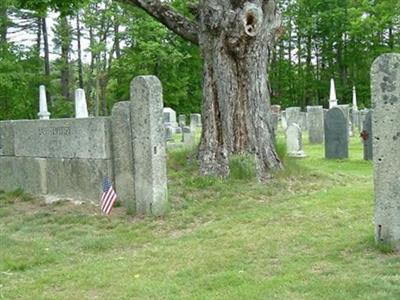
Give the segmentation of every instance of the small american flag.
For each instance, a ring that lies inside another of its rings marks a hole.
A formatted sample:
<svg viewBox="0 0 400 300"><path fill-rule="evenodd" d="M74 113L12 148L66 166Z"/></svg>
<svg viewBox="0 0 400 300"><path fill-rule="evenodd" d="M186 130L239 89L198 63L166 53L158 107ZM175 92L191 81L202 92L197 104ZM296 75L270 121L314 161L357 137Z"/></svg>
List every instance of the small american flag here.
<svg viewBox="0 0 400 300"><path fill-rule="evenodd" d="M117 195L112 186L110 179L106 176L103 181L103 191L101 199L101 210L103 213L110 214L110 213L117 198Z"/></svg>

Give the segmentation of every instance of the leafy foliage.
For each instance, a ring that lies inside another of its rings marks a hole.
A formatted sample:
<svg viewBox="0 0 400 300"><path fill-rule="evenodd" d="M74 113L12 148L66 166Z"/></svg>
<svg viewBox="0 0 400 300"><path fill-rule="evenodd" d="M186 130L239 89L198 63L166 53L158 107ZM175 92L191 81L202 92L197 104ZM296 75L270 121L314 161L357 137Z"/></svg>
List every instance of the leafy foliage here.
<svg viewBox="0 0 400 300"><path fill-rule="evenodd" d="M23 8L32 10L30 22L34 21L35 16L44 16L52 11L57 11L64 15L68 14L68 36L63 37L60 23L63 18L59 18L55 27L57 44L49 51L54 53L64 40L74 45L72 38L76 39L76 16L81 14L83 35L91 44L81 51L88 54L88 60L84 61L83 70L84 85L89 103L90 112L94 115L108 115L115 102L129 99L129 83L137 75L152 74L158 76L163 84L165 105L185 114L200 112L201 101L202 59L197 47L175 35L141 10L133 6L110 0L63 1L59 0L6 0L0 7L0 44L8 28L17 26L10 14ZM351 103L353 84L357 87L359 106L370 107L370 66L376 57L385 52L400 52L400 2L396 0L375 1L355 0L278 0L283 16L284 34L271 53L269 75L273 103L287 106L327 105L330 78L335 78L339 103ZM36 118L38 84L46 84L51 101L50 108L53 116L72 116L72 102L61 97L65 80L60 79L67 60L58 59L51 62L51 73L49 77L43 76L44 62L40 52L15 45L8 39L1 48L0 69L1 74L0 119L23 118ZM69 90L78 87L76 49L69 50ZM174 0L170 3L182 13L192 19L185 0ZM40 36L42 28L33 22L30 28Z"/></svg>

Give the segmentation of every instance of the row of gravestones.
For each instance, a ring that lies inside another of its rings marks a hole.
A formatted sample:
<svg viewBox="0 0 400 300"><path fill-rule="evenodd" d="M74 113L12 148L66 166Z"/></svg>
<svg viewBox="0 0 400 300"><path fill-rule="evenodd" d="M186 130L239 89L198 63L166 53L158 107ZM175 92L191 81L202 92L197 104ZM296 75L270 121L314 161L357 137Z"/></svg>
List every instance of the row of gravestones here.
<svg viewBox="0 0 400 300"><path fill-rule="evenodd" d="M368 158L373 157L375 209L374 213L375 225L375 239L379 242L383 242L392 246L400 252L400 163L399 155L400 151L400 131L399 127L400 119L400 54L384 54L377 58L373 64L371 71L372 110L366 114L361 135L364 141L364 155ZM348 154L348 124L347 120L348 114L340 107L334 107L326 113L324 124L326 158L346 158ZM298 125L297 130L296 134L301 133Z"/></svg>
<svg viewBox="0 0 400 300"><path fill-rule="evenodd" d="M308 123L310 144L320 144L325 143L325 158L330 159L343 159L348 158L349 152L349 114L346 107L340 106L333 107L325 113L321 106L315 107L308 107ZM287 154L292 157L306 157L302 145L302 131L300 125L293 123L288 126L286 133ZM364 160L372 160L372 131L371 124L372 110L366 116L363 121L361 136L363 140L364 148Z"/></svg>
<svg viewBox="0 0 400 300"><path fill-rule="evenodd" d="M274 115L278 117L273 119L275 129L277 128L279 116L281 117L282 128L285 130L292 124L298 124L302 131L311 131L312 133L310 137L310 143L322 143L323 133L320 119L329 111L321 106L307 106L307 112L301 112L301 107L290 107L280 113L279 109L273 109ZM348 105L337 105L344 109L349 116L349 134L352 136L356 128L361 132L363 126L363 122L369 110L368 109L358 110L350 108ZM314 141L313 136L317 139Z"/></svg>
<svg viewBox="0 0 400 300"><path fill-rule="evenodd" d="M182 134L181 142L185 145L191 146L195 144L195 137L196 129L202 127L201 118L201 114L190 114L190 123L187 127L186 120L186 115L179 115L178 123L176 117L176 112L172 108L166 107L163 110L164 121L165 137L166 142L174 142L173 134Z"/></svg>
<svg viewBox="0 0 400 300"><path fill-rule="evenodd" d="M325 157L328 159L346 159L349 155L349 130L348 113L341 107L337 106L332 108L326 113L324 125L325 137ZM362 130L360 135L363 141L364 151L364 160L372 160L372 130L371 126L372 110L370 110L363 118Z"/></svg>

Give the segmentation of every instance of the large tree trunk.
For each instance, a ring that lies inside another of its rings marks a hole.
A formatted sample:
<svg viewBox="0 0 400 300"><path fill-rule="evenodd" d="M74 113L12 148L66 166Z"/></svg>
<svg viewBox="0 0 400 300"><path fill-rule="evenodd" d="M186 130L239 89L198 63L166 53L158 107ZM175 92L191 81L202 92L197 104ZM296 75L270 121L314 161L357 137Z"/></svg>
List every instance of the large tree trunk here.
<svg viewBox="0 0 400 300"><path fill-rule="evenodd" d="M270 122L270 98L267 82L267 75L268 47L274 37L279 21L273 1L265 1L264 6L246 2L244 6L232 4L236 1L222 0L204 0L200 8L200 25L199 42L204 60L203 109L203 130L199 152L201 173L205 175L217 175L225 177L229 175L229 168L228 163L230 154L249 152L255 154L258 178L262 180L266 178L272 169L281 168L281 163L276 153L273 141L273 132Z"/></svg>
<svg viewBox="0 0 400 300"><path fill-rule="evenodd" d="M268 178L272 169L281 168L281 163L276 153L273 141L273 132L271 124L270 99L267 80L267 64L269 56L269 49L277 36L277 32L280 27L280 18L276 8L274 0L200 0L198 6L191 6L191 10L198 18L197 22L189 20L171 8L167 1L155 0L119 0L139 6L170 29L187 40L199 45L204 59L203 104L203 130L199 152L201 174L206 175L215 175L225 177L229 175L229 156L234 153L240 153L249 152L255 154L258 178L262 180Z"/></svg>

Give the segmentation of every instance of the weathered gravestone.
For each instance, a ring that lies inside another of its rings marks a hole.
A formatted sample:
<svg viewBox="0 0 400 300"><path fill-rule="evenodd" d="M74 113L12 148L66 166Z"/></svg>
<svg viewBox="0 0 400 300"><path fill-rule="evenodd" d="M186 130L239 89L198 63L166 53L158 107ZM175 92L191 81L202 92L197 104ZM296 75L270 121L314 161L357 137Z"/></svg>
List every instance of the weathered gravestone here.
<svg viewBox="0 0 400 300"><path fill-rule="evenodd" d="M193 131L197 128L201 128L202 127L201 116L200 114L191 114L190 117L190 126Z"/></svg>
<svg viewBox="0 0 400 300"><path fill-rule="evenodd" d="M299 122L298 124L300 128L304 131L308 130L308 125L307 127L308 122L307 121L307 113L305 112L300 112L299 118L300 116Z"/></svg>
<svg viewBox="0 0 400 300"><path fill-rule="evenodd" d="M309 137L309 142L312 144L322 144L324 141L324 114L323 107L321 106L308 106L307 109L307 113Z"/></svg>
<svg viewBox="0 0 400 300"><path fill-rule="evenodd" d="M400 179L400 128L399 124L400 106L400 54L384 54L377 58L372 66L371 73L371 79L373 111L372 118L373 146L374 179L375 193L375 226L376 240L392 244L399 250L400 248Z"/></svg>
<svg viewBox="0 0 400 300"><path fill-rule="evenodd" d="M152 76L137 77L132 81L131 102L120 102L114 106L111 117L101 117L72 119L0 121L0 190L11 191L20 188L29 193L44 196L47 200L66 199L99 203L102 190L102 183L105 176L111 178L121 200L126 204L128 211L157 215L163 214L166 210L167 195L166 159L163 122L161 86L159 80Z"/></svg>
<svg viewBox="0 0 400 300"><path fill-rule="evenodd" d="M163 101L161 84L158 78L154 76L140 76L132 80L131 87L131 122L133 130L133 148L134 158L135 188L136 208L137 212L142 213L156 215L161 215L165 213L167 208L167 184L166 161L166 153L164 136L163 115Z"/></svg>
<svg viewBox="0 0 400 300"><path fill-rule="evenodd" d="M191 130L191 128L187 126L186 126L182 128L182 142L187 146L193 146L195 143L195 132Z"/></svg>
<svg viewBox="0 0 400 300"><path fill-rule="evenodd" d="M181 115L183 114L179 115L178 119L179 127L184 128L182 127L186 126L186 115Z"/></svg>
<svg viewBox="0 0 400 300"><path fill-rule="evenodd" d="M367 115L370 110L368 109L364 109L360 111L359 112L359 125L360 127L359 126L360 133L363 129L363 126L365 119Z"/></svg>
<svg viewBox="0 0 400 300"><path fill-rule="evenodd" d="M286 133L286 140L287 152L290 157L305 157L305 154L303 150L302 138L302 134L301 129L297 124L292 124L287 128Z"/></svg>
<svg viewBox="0 0 400 300"><path fill-rule="evenodd" d="M325 147L325 158L330 159L341 159L348 158L348 145L349 139L348 118L346 118L345 113L341 107L335 106L328 111L325 118L324 125Z"/></svg>
<svg viewBox="0 0 400 300"><path fill-rule="evenodd" d="M176 113L172 108L166 107L164 108L163 109L163 114L164 122L165 126L178 127L178 124L176 120Z"/></svg>
<svg viewBox="0 0 400 300"><path fill-rule="evenodd" d="M136 209L134 187L134 166L132 146L132 137L130 107L130 101L117 102L112 109L112 136L114 163L114 169L115 179L114 186L118 194L118 199L124 203L128 213L135 213Z"/></svg>
<svg viewBox="0 0 400 300"><path fill-rule="evenodd" d="M167 127L166 125L164 129L165 135L165 141L171 141L175 140L173 138L174 128L171 126L167 125Z"/></svg>
<svg viewBox="0 0 400 300"><path fill-rule="evenodd" d="M366 117L364 121L363 127L363 131L361 132L360 137L361 137L363 142L364 156L364 160L372 160L373 158L373 149L372 145L373 143L372 138L373 140L372 127L372 110L370 110Z"/></svg>
<svg viewBox="0 0 400 300"><path fill-rule="evenodd" d="M99 202L103 177L112 175L112 155L110 139L111 137L110 118L88 118L84 119L21 120L15 121L0 121L0 134L4 148L0 156L0 190L8 191L20 188L32 194L49 196L61 199L69 198L79 201L88 201Z"/></svg>
<svg viewBox="0 0 400 300"><path fill-rule="evenodd" d="M342 105L337 105L337 107L341 108L344 113L348 124L349 136L350 137L354 136L353 135L351 119L351 113L350 106L346 104Z"/></svg>
<svg viewBox="0 0 400 300"><path fill-rule="evenodd" d="M288 107L290 108L286 108L285 113L286 111L285 117L286 115L286 119L287 125L288 127L293 124L298 124L302 121L300 120L301 116L301 108L299 107Z"/></svg>

